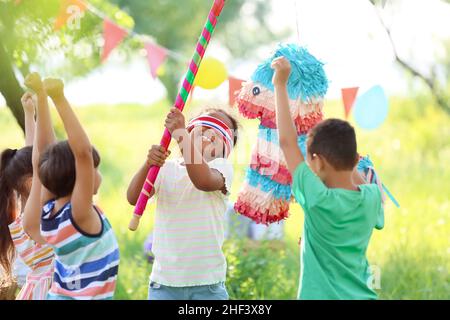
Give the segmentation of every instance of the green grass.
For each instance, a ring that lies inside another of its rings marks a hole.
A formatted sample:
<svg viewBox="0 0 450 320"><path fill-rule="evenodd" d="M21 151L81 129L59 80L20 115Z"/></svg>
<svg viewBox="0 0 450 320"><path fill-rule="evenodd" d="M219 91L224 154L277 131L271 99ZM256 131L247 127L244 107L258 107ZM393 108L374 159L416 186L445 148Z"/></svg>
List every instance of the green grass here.
<svg viewBox="0 0 450 320"><path fill-rule="evenodd" d="M437 110L426 98L420 97L416 99L391 99L391 108L388 120L376 131L357 130L359 149L362 154L369 153L385 183L397 198L401 205L399 210L389 202L386 209L386 225L383 231L374 231L368 254L371 263L381 268L381 289L377 291L382 299L450 299L450 245L449 241L450 181L450 128L449 117ZM97 201L109 217L120 243L121 257L116 299L146 299L148 280L151 267L144 259L142 247L146 236L152 228L154 204L149 204L137 232L129 232L127 227L133 208L126 203L125 191L132 174L144 160L149 146L159 142L167 104L163 102L148 106L123 105L113 106L95 106L75 109L90 137L102 156L101 171L103 175L103 183ZM293 204L290 216L286 224L286 239L282 242L264 242L259 244L240 240L226 241L225 248L228 266L227 286L232 299L296 299L299 271L299 253L297 242L302 230L303 214L297 204ZM0 111L0 148L23 146L23 137L8 110L3 107ZM235 177L231 200L235 199L244 175L245 165L235 164ZM331 101L326 104L325 111L326 116L342 117L342 107L339 101ZM254 139L256 135L256 121L241 120L245 133ZM249 159L251 143L242 143L235 152L232 159L243 156ZM55 117L58 133L63 132L61 122Z"/></svg>

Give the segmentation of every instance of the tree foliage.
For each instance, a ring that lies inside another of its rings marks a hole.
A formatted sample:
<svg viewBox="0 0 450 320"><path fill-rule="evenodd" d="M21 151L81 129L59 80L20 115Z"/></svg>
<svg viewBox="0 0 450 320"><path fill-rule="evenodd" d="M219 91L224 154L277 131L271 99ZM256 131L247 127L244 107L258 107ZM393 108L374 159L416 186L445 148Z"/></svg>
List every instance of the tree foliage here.
<svg viewBox="0 0 450 320"><path fill-rule="evenodd" d="M449 92L450 76L450 41L447 41L442 44L445 54L441 57L436 57L436 63L429 68L430 72L426 73L421 71L404 57L400 56L397 50L395 41L392 36L392 30L384 21L379 9L375 11L388 37L391 44L395 59L399 66L412 76L422 80L425 85L427 86L437 105L449 115L450 115L450 96ZM369 0L370 2L376 9L386 5L386 0ZM448 4L450 0L441 0Z"/></svg>
<svg viewBox="0 0 450 320"><path fill-rule="evenodd" d="M18 122L23 128L23 115L20 105L20 96L23 91L19 84L25 75L31 71L39 71L45 74L53 74L68 80L86 75L100 65L100 56L103 45L102 30L102 18L88 11L84 13L77 28L71 28L66 25L61 30L55 31L53 26L60 9L61 0L0 0L0 67L0 74L10 74L0 82L0 90ZM120 26L154 38L161 45L182 54L187 59L168 59L165 69L165 73L161 75L161 80L167 89L170 99L175 99L178 81L182 75L211 5L212 1L196 0L185 1L165 0L156 1L138 0L131 1L119 0L88 0L88 2L112 19ZM256 46L283 35L273 33L267 26L267 21L270 10L270 3L262 0L247 1L241 0L228 0L222 13L215 37L219 38L232 54L248 57ZM142 48L142 41L133 37L128 37L118 49L128 58ZM241 20L241 15L244 10L253 14Z"/></svg>

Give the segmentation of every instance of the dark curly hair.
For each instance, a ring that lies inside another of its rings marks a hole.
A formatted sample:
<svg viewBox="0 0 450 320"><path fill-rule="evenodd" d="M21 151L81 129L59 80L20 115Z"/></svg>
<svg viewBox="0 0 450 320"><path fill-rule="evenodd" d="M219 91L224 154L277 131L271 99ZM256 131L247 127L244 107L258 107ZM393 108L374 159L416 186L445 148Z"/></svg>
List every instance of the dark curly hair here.
<svg viewBox="0 0 450 320"><path fill-rule="evenodd" d="M357 162L357 146L355 130L347 121L336 119L327 119L317 124L311 131L309 135L312 139L311 143L308 147L308 152L311 154L315 153L322 156L337 170L352 170Z"/></svg>

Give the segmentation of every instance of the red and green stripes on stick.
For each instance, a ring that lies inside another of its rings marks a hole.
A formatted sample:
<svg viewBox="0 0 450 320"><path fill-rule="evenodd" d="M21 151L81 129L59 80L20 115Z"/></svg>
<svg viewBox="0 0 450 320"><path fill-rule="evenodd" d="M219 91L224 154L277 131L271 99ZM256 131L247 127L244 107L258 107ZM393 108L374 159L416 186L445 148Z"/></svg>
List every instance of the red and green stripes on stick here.
<svg viewBox="0 0 450 320"><path fill-rule="evenodd" d="M192 89L195 78L208 45L215 29L218 19L226 1L224 0L214 0L214 2L196 46L196 48L180 89L176 98L174 106L182 111ZM161 167L151 166L148 173L135 207L133 216L129 224L129 229L133 231L137 229L141 217L145 209L155 181ZM168 130L166 128L159 144L167 150L171 141L171 136Z"/></svg>

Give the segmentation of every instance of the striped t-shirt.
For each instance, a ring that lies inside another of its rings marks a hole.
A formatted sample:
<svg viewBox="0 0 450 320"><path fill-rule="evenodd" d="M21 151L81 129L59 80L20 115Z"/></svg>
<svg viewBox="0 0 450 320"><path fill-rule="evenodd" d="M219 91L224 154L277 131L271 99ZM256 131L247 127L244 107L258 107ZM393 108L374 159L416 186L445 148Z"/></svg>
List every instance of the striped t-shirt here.
<svg viewBox="0 0 450 320"><path fill-rule="evenodd" d="M155 194L157 199L154 230L153 234L154 238L152 250L155 257L150 280L163 285L178 287L215 284L224 281L226 277L226 262L222 249L224 238L224 217L227 207L227 196L220 191L210 192L201 191L195 188L188 175L186 167L182 163L182 159L166 161L155 183ZM219 171L224 177L227 191L230 191L233 175L233 167L226 159L218 158L208 163L210 167Z"/></svg>
<svg viewBox="0 0 450 320"><path fill-rule="evenodd" d="M9 225L10 233L17 253L20 259L30 268L30 272L27 274L25 283L16 298L18 300L42 300L46 299L49 290L52 282L53 271L54 253L52 247L46 244L40 244L31 239L24 230L22 225L23 217L21 214L14 222Z"/></svg>
<svg viewBox="0 0 450 320"><path fill-rule="evenodd" d="M55 267L53 283L49 293L48 299L75 299L79 300L98 299L112 299L115 291L119 262L119 251L116 238L109 222L105 216L94 206L102 222L102 229L99 234L93 235L84 233L76 224L72 216L71 205L69 202L52 216L55 201L51 201L44 205L41 224L41 233L45 240L55 249Z"/></svg>

